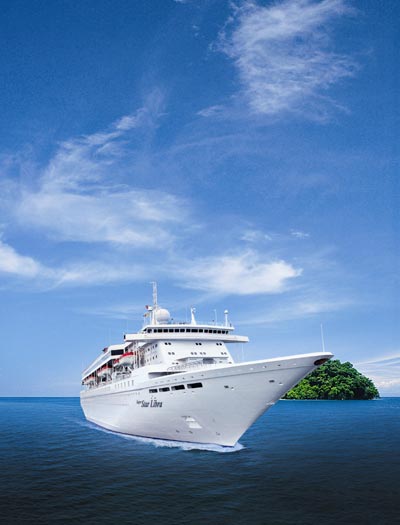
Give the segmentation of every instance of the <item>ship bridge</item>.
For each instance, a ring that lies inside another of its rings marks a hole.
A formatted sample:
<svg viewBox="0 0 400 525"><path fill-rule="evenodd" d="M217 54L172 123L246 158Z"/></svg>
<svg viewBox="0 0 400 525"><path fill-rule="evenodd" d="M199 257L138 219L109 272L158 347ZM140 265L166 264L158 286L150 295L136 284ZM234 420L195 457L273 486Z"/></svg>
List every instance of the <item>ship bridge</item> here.
<svg viewBox="0 0 400 525"><path fill-rule="evenodd" d="M125 342L148 342L169 339L174 339L216 341L227 343L245 343L249 341L248 336L241 336L230 333L235 327L220 325L222 326L205 324L204 325L182 324L157 324L144 327L141 332L135 333L128 333L124 335Z"/></svg>

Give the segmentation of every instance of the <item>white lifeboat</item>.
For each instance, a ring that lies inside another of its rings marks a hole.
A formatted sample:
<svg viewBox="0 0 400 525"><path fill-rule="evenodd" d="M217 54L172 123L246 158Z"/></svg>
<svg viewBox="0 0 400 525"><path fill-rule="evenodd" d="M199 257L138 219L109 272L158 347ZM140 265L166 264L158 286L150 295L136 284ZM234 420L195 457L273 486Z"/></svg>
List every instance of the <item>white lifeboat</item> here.
<svg viewBox="0 0 400 525"><path fill-rule="evenodd" d="M128 366L133 364L135 359L135 356L136 352L127 352L115 361L114 366L118 366L119 365L124 366Z"/></svg>
<svg viewBox="0 0 400 525"><path fill-rule="evenodd" d="M97 373L98 377L101 377L99 378L105 377L111 375L111 369L107 367L102 367Z"/></svg>

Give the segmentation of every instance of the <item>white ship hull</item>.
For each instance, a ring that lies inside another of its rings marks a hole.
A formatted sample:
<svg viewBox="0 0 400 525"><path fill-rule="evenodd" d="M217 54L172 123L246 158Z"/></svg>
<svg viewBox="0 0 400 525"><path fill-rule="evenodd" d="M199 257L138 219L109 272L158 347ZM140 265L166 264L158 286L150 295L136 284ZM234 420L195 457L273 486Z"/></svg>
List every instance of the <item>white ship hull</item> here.
<svg viewBox="0 0 400 525"><path fill-rule="evenodd" d="M104 428L121 433L138 436L201 443L211 443L227 446L234 446L251 424L304 377L318 366L315 363L322 359L328 359L333 355L328 353L312 353L265 360L200 368L140 382L133 376L81 393L81 404L86 417L90 421ZM175 385L185 385L182 390L171 390ZM170 391L160 392L160 388L170 387ZM197 383L201 383L201 387L189 387Z"/></svg>

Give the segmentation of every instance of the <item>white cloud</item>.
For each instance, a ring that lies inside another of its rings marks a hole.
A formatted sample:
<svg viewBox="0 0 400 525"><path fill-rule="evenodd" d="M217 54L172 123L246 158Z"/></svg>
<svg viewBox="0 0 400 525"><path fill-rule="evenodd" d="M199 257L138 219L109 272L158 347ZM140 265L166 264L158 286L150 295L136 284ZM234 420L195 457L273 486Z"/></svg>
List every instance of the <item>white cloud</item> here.
<svg viewBox="0 0 400 525"><path fill-rule="evenodd" d="M311 297L308 299L302 299L292 300L287 304L283 305L275 304L273 308L263 311L258 310L251 317L243 319L239 324L248 325L266 325L318 316L325 313L339 311L348 308L352 303L348 300L339 299L323 300Z"/></svg>
<svg viewBox="0 0 400 525"><path fill-rule="evenodd" d="M400 353L395 353L390 355L373 358L369 361L354 363L357 369L372 380L379 391L381 395L400 395Z"/></svg>
<svg viewBox="0 0 400 525"><path fill-rule="evenodd" d="M141 108L135 114L122 117L113 124L108 131L102 131L63 142L45 168L39 175L36 187L25 187L13 204L12 212L20 226L26 228L34 228L41 231L53 240L92 243L111 243L144 247L160 248L172 242L175 236L174 225L187 220L187 207L184 201L169 193L124 185L120 182L125 172L128 162L121 164L121 160L126 153L123 142L125 135L138 126L142 126L140 133L144 133L143 127L148 129L154 126L161 104L159 96L153 96L150 101L151 109Z"/></svg>
<svg viewBox="0 0 400 525"><path fill-rule="evenodd" d="M12 274L16 276L31 278L35 277L41 273L42 269L41 265L31 257L19 254L13 247L5 243L0 240L0 273Z"/></svg>
<svg viewBox="0 0 400 525"><path fill-rule="evenodd" d="M65 285L74 285L83 284L88 285L122 281L129 281L143 279L145 274L144 268L134 264L121 263L117 263L111 257L109 261L100 261L102 260L83 262L67 263L58 267L51 268L39 262L31 257L20 254L11 246L5 243L0 240L0 274L7 274L26 279L34 280L37 285L48 287L48 286L55 287Z"/></svg>
<svg viewBox="0 0 400 525"><path fill-rule="evenodd" d="M250 243L258 243L272 240L271 236L261 231L252 229L248 229L243 232L240 237L240 240Z"/></svg>
<svg viewBox="0 0 400 525"><path fill-rule="evenodd" d="M265 253L265 241L272 240L268 235L250 226L243 230L229 232L224 243L212 257L199 256L195 258L189 254L197 243L192 240L186 245L188 234L206 227L207 223L196 223L190 211L191 206L183 199L167 192L140 188L129 184L131 177L123 177L136 153L126 142L136 136L151 135L161 108L161 97L157 94L150 99L150 108L142 108L134 114L118 119L107 129L63 142L45 167L38 173L33 171L32 184L13 184L7 221L24 230L34 229L48 241L80 244L55 248L46 241L41 248L40 262L18 254L13 248L3 246L4 256L3 268L13 268L14 275L33 277L35 286L71 286L142 280L159 275L185 287L217 294L265 294L280 293L286 290L289 282L303 272L277 256ZM237 255L229 249L229 239L236 241L238 236L258 249ZM206 236L199 239L198 253L209 253L211 240ZM121 155L115 155L115 146L127 155L121 162Z"/></svg>
<svg viewBox="0 0 400 525"><path fill-rule="evenodd" d="M149 278L149 268L142 264L129 264L126 262L116 263L115 258L108 261L95 261L71 263L52 271L52 279L54 286L73 285L71 286L82 285L86 286L120 282L128 282L137 281Z"/></svg>
<svg viewBox="0 0 400 525"><path fill-rule="evenodd" d="M197 115L204 117L206 117L215 116L223 113L225 109L225 106L221 105L213 105L202 109L197 112Z"/></svg>
<svg viewBox="0 0 400 525"><path fill-rule="evenodd" d="M293 237L300 239L304 239L310 237L310 234L299 230L291 230L291 232L290 232Z"/></svg>
<svg viewBox="0 0 400 525"><path fill-rule="evenodd" d="M187 267L176 271L186 287L221 294L233 294L242 295L282 293L286 288L289 280L301 275L302 270L295 268L283 260L273 261L264 260L255 252L249 252L235 256L218 256L199 259L188 263Z"/></svg>
<svg viewBox="0 0 400 525"><path fill-rule="evenodd" d="M163 275L185 287L220 295L231 295L273 294L285 292L288 280L301 275L302 270L294 268L284 261L265 261L254 250L241 256L220 256L187 260L181 257L164 257L162 267L158 262L152 263L138 257L132 262L127 257L119 258L107 253L92 260L83 257L77 261L72 261L50 267L43 264L28 256L19 254L13 247L0 241L0 274L11 274L16 277L34 280L36 286L53 287L83 285L87 286L119 282L141 281L152 278L156 275ZM177 258L181 266L177 268Z"/></svg>
<svg viewBox="0 0 400 525"><path fill-rule="evenodd" d="M244 94L253 112L268 115L275 115L286 112L293 112L323 119L326 115L326 105L335 104L326 98L325 94L327 89L342 79L353 75L356 66L351 58L338 54L331 50L331 40L329 36L329 28L335 19L352 12L344 0L324 0L317 2L310 0L287 0L267 6L260 6L250 1L237 9L228 26L228 30L220 35L220 48L233 60L238 71Z"/></svg>
<svg viewBox="0 0 400 525"><path fill-rule="evenodd" d="M118 120L115 124L115 128L118 130L125 131L133 129L139 126L140 124L140 120L139 115L131 115L133 116L127 115L129 116L124 116Z"/></svg>
<svg viewBox="0 0 400 525"><path fill-rule="evenodd" d="M74 241L90 243L110 243L154 247L171 241L173 235L167 225L181 220L186 216L183 202L171 195L155 191L133 190L119 191L103 189L91 194L51 189L44 186L37 192L25 192L15 209L19 222L40 229L57 241ZM180 216L175 213L177 209L181 210Z"/></svg>

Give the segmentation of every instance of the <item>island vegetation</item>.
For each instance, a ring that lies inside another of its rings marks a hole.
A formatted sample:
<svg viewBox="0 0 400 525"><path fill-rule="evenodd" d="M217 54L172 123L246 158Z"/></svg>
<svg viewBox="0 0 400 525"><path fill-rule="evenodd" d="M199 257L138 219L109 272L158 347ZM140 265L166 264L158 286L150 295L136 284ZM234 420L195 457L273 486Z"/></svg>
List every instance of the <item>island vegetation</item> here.
<svg viewBox="0 0 400 525"><path fill-rule="evenodd" d="M373 399L379 397L379 393L373 382L358 371L354 367L350 362L346 362L342 363L338 360L330 360L314 371L301 381L292 389L285 394L284 399L306 400L307 399L332 400L364 400Z"/></svg>

